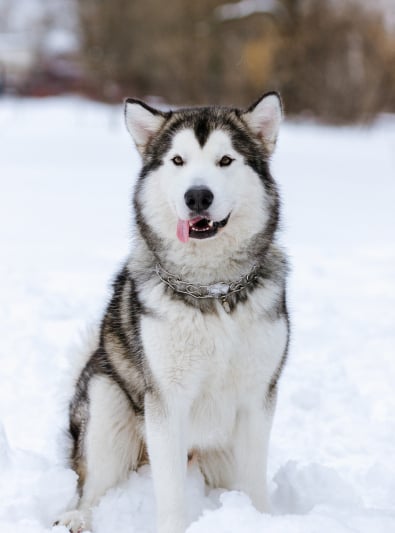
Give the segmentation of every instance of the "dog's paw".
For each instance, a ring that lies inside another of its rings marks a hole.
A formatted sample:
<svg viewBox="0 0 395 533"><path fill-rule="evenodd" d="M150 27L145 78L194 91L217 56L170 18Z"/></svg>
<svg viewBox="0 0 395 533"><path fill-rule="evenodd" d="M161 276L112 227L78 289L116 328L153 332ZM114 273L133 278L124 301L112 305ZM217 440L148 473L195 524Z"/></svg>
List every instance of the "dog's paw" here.
<svg viewBox="0 0 395 533"><path fill-rule="evenodd" d="M65 512L54 522L53 526L62 525L69 529L70 533L81 533L90 530L90 520L87 512L79 510L75 510L73 511Z"/></svg>

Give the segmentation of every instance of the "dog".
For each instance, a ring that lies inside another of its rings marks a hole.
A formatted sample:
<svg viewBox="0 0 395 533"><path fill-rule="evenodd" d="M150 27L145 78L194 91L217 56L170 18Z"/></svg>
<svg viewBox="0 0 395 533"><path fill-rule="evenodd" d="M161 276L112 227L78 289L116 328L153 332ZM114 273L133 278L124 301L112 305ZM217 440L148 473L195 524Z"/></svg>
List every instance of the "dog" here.
<svg viewBox="0 0 395 533"><path fill-rule="evenodd" d="M97 344L79 377L70 407L71 465L78 475L80 496L78 509L64 513L56 523L65 525L74 533L91 528L91 511L108 489L125 479L130 471L147 462L151 465L157 509L157 529L159 533L182 533L186 530L185 488L188 459L193 456L209 486L245 491L259 512L269 511L266 478L268 445L279 379L286 360L289 341L289 319L286 303L287 258L275 241L279 220L279 193L269 170L269 161L275 147L282 115L282 105L278 93L266 94L246 110L216 106L162 111L130 97L125 103L126 125L142 158L142 167L134 192L135 240L132 253L113 284L113 294L102 321Z"/></svg>

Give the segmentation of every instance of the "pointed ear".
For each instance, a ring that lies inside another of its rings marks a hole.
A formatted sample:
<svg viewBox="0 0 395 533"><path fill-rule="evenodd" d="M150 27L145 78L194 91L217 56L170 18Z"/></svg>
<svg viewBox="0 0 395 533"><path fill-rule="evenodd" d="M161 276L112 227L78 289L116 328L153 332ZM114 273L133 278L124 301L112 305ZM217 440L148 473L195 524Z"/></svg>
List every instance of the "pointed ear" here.
<svg viewBox="0 0 395 533"><path fill-rule="evenodd" d="M126 126L136 145L140 153L142 153L150 138L159 130L165 119L165 114L151 107L139 100L131 98L127 98L125 101L125 118Z"/></svg>
<svg viewBox="0 0 395 533"><path fill-rule="evenodd" d="M242 116L249 127L258 137L265 146L270 156L273 152L276 144L279 128L283 115L281 99L279 94L275 92L271 92L264 95L245 112Z"/></svg>

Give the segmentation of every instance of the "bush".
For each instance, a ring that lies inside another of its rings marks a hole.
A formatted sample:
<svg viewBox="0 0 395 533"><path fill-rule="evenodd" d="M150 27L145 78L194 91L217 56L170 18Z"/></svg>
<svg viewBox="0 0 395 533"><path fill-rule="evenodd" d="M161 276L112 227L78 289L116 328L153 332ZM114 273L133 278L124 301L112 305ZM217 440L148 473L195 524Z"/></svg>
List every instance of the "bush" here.
<svg viewBox="0 0 395 533"><path fill-rule="evenodd" d="M371 119L376 113L386 110L395 110L393 99L395 87L394 65L395 59L395 39L386 28L381 15L364 12L358 4L346 3L336 10L322 0L313 3L309 9L301 13L292 28L283 29L272 67L272 75L281 90L289 112L296 113L306 111L326 121L333 122L349 122Z"/></svg>
<svg viewBox="0 0 395 533"><path fill-rule="evenodd" d="M254 13L249 16L230 19L219 15L223 3L219 0L201 0L197 2L173 0L164 4L158 0L85 0L78 3L82 44L82 57L87 69L93 91L101 98L117 100L126 95L140 96L159 95L167 102L174 104L185 103L196 104L220 102L245 105L265 90L280 89L289 114L309 113L328 122L350 122L369 119L382 110L395 111L395 37L386 27L380 15L365 12L358 3L317 0L278 0L278 9L271 13Z"/></svg>

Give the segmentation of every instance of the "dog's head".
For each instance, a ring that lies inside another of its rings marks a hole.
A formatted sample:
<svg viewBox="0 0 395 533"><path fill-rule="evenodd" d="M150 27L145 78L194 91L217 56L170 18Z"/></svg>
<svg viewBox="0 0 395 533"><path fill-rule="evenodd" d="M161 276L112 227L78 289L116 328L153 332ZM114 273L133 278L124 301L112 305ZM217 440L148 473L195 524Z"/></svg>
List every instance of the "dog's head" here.
<svg viewBox="0 0 395 533"><path fill-rule="evenodd" d="M246 110L217 107L194 108L163 112L153 108L138 100L127 99L125 105L126 125L143 159L143 165L135 196L135 204L139 221L145 225L147 231L163 242L176 241L182 246L192 247L213 241L234 247L250 240L256 235L275 231L278 215L278 201L276 188L268 170L268 160L274 149L282 116L282 106L278 93L268 93Z"/></svg>

